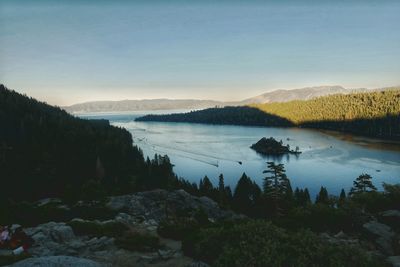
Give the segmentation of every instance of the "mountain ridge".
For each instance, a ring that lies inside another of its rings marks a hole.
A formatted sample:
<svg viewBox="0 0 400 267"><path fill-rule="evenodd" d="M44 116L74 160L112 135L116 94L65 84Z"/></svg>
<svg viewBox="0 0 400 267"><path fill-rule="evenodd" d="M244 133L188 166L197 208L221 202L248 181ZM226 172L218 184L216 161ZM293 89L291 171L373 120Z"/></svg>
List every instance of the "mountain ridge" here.
<svg viewBox="0 0 400 267"><path fill-rule="evenodd" d="M226 101L208 100L186 99L175 99L163 98L151 99L129 100L130 99L110 101L106 100L100 101L90 101L62 107L64 109L70 113L77 114L77 113L112 112L130 111L151 110L195 109L200 109L225 106L240 106L254 104L281 102L288 102L294 100L308 100L323 96L335 94L347 94L356 92L379 91L392 89L397 87L388 87L372 89L362 88L346 88L339 85L333 85L331 86L320 86L306 87L294 89L279 89L239 101Z"/></svg>

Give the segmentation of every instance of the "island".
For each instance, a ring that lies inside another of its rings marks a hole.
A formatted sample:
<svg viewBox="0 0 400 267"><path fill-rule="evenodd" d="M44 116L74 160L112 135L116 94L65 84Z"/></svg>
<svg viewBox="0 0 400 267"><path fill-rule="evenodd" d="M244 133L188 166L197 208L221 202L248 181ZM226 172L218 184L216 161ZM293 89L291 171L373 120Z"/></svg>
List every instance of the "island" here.
<svg viewBox="0 0 400 267"><path fill-rule="evenodd" d="M295 147L297 148L295 150L291 150L289 145L283 145L283 144L282 140L278 141L272 137L269 138L263 137L257 143L253 144L250 148L254 149L257 152L261 154L268 155L276 155L291 154L295 154L297 155L301 153L301 151L299 151L299 147Z"/></svg>

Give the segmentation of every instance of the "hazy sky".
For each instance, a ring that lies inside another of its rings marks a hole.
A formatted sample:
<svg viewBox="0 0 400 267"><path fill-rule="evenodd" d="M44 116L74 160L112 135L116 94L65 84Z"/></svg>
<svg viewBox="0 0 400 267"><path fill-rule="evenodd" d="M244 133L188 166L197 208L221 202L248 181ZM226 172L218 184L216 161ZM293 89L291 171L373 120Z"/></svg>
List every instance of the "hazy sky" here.
<svg viewBox="0 0 400 267"><path fill-rule="evenodd" d="M65 105L89 100L159 98L188 98L230 100L237 100L280 88L294 88L316 85L342 85L348 87L380 87L400 84L400 1L340 1L188 1L59 1L34 1L0 0L0 81L8 87L54 104Z"/></svg>

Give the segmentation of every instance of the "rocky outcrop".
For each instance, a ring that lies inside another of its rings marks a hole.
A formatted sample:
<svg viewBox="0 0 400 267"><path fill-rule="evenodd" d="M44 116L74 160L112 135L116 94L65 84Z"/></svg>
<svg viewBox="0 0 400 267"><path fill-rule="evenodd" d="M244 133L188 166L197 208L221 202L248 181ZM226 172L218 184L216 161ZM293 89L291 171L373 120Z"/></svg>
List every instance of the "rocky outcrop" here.
<svg viewBox="0 0 400 267"><path fill-rule="evenodd" d="M400 256L390 256L392 257L388 257L387 260L388 263L392 265L390 266L396 267L400 267Z"/></svg>
<svg viewBox="0 0 400 267"><path fill-rule="evenodd" d="M390 227L384 224L380 223L376 221L371 221L369 222L364 224L363 227L366 232L371 236L372 236L380 251L385 254L389 255L393 255L394 251L393 250L393 246L392 246L395 235L395 234Z"/></svg>
<svg viewBox="0 0 400 267"><path fill-rule="evenodd" d="M183 216L188 217L193 216L199 210L203 210L211 220L227 220L241 218L243 217L231 211L222 210L216 202L206 197L197 197L189 194L183 190L170 191L162 190L152 190L154 191L141 192L135 194L111 197L107 205L111 209L127 213L137 219L147 220L145 221L153 220L157 223L165 219Z"/></svg>
<svg viewBox="0 0 400 267"><path fill-rule="evenodd" d="M94 261L82 258L73 257L69 256L46 256L48 257L43 257L31 258L17 262L9 267L104 267L105 265L100 264Z"/></svg>
<svg viewBox="0 0 400 267"><path fill-rule="evenodd" d="M398 210L386 210L388 211L381 212L379 215L379 221L380 221L390 226L395 230L400 230L400 211Z"/></svg>
<svg viewBox="0 0 400 267"><path fill-rule="evenodd" d="M86 246L84 242L76 237L71 227L63 223L48 222L50 223L43 224L36 227L30 228L25 229L25 232L33 238L35 242L32 247L29 251L33 256L43 256L66 255L77 255L80 249Z"/></svg>
<svg viewBox="0 0 400 267"><path fill-rule="evenodd" d="M217 203L206 197L195 197L182 190L171 191L161 190L142 192L128 195L111 197L106 206L119 212L115 217L107 221L74 219L70 223L58 222L51 222L24 229L27 234L33 238L35 242L29 251L33 258L18 263L12 266L119 266L123 267L128 266L208 266L200 262L195 262L191 259L184 256L181 247L181 242L160 237L160 248L146 252L127 250L118 246L115 237L100 236L94 237L78 235L72 230L73 223L93 223L99 225L105 225L111 223L121 223L127 226L128 231L156 236L159 223L164 219L180 217L192 217L200 210L204 211L208 216L210 220L229 220L243 218L230 211L220 209Z"/></svg>

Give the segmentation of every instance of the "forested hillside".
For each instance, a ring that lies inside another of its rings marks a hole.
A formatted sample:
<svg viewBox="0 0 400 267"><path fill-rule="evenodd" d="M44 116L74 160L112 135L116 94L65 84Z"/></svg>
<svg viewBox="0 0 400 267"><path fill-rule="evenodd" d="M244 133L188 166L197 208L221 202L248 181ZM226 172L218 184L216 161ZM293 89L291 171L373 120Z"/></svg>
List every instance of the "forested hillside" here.
<svg viewBox="0 0 400 267"><path fill-rule="evenodd" d="M2 191L0 198L4 199L27 200L51 196L67 196L75 198L95 197L100 194L115 194L154 188L166 188L177 182L172 170L168 157L157 156L154 160L144 160L141 150L132 144L132 138L129 132L123 129L111 126L107 120L86 120L77 118L60 109L35 100L9 90L0 84L0 179Z"/></svg>
<svg viewBox="0 0 400 267"><path fill-rule="evenodd" d="M179 122L187 122L200 123L217 124L240 125L251 125L262 126L266 125L273 126L291 126L292 124L290 121L281 117L263 112L256 108L252 107L226 107L222 108L211 108L198 111L193 111L186 113L159 115L148 115L135 119L138 121L156 121Z"/></svg>
<svg viewBox="0 0 400 267"><path fill-rule="evenodd" d="M400 90L394 90L392 91L387 91L367 93L360 93L345 95L338 94L314 99L306 101L293 101L286 103L274 103L254 105L253 106L267 113L283 117L300 126L345 131L357 133L370 136L374 136L396 138L400 138Z"/></svg>
<svg viewBox="0 0 400 267"><path fill-rule="evenodd" d="M341 94L322 97L305 101L294 101L281 103L254 104L249 107L235 107L215 108L181 114L159 115L149 115L136 119L142 121L194 122L199 123L249 125L264 126L292 126L305 127L334 130L348 132L368 136L396 139L400 139L400 90L391 90L387 91L349 94L345 95Z"/></svg>

